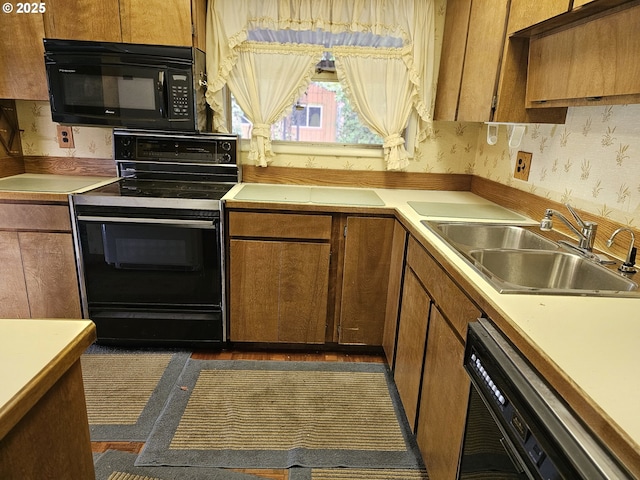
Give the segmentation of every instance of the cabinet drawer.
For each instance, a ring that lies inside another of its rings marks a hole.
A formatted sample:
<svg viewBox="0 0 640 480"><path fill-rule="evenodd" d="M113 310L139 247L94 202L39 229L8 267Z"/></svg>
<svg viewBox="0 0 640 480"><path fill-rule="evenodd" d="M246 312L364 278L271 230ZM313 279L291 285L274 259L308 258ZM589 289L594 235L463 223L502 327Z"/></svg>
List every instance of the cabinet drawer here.
<svg viewBox="0 0 640 480"><path fill-rule="evenodd" d="M0 204L0 229L11 230L48 231L71 232L71 224L69 207L64 205L45 205L23 204Z"/></svg>
<svg viewBox="0 0 640 480"><path fill-rule="evenodd" d="M412 236L409 241L407 259L407 263L423 284L434 302L443 313L462 338L466 337L467 324L481 315L479 309L453 281L442 268Z"/></svg>
<svg viewBox="0 0 640 480"><path fill-rule="evenodd" d="M237 212L229 212L228 232L231 237L275 238L280 239L309 239L330 240L332 219L330 215L285 214L271 213Z"/></svg>

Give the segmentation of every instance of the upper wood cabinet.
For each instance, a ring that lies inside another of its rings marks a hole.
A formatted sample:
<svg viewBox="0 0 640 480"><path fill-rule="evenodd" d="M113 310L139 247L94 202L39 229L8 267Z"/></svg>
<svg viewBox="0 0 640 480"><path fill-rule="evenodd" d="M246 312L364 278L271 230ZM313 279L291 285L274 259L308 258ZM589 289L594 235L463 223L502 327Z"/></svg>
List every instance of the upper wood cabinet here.
<svg viewBox="0 0 640 480"><path fill-rule="evenodd" d="M44 100L48 99L47 82L43 59L44 53L43 39L45 35L43 18L41 14L31 14L3 13L0 23L0 73L0 98Z"/></svg>
<svg viewBox="0 0 640 480"><path fill-rule="evenodd" d="M42 39L47 38L186 46L196 46L204 51L206 0L48 0L45 13L17 14L3 14L0 24L0 33L3 40L0 44L0 98L35 100L48 100L48 95L43 58L44 52Z"/></svg>
<svg viewBox="0 0 640 480"><path fill-rule="evenodd" d="M640 6L616 10L609 14L603 14L597 18L530 39L529 72L527 83L527 101L530 106L565 106L583 105L640 103L640 36L632 32L640 32Z"/></svg>
<svg viewBox="0 0 640 480"><path fill-rule="evenodd" d="M447 5L443 43L434 115L435 120L481 122L493 121L506 122L550 123L563 123L567 110L541 111L525 109L525 91L527 68L528 43L526 39L506 40L509 29L509 0L448 0ZM521 8L518 22L527 23L527 9Z"/></svg>
<svg viewBox="0 0 640 480"><path fill-rule="evenodd" d="M122 32L122 41L129 43L160 44L168 45L189 46L193 44L192 35L196 23L192 17L191 0L120 0L120 21Z"/></svg>
<svg viewBox="0 0 640 480"><path fill-rule="evenodd" d="M573 9L577 9L585 5L595 2L600 1L598 0L574 0L573 3Z"/></svg>
<svg viewBox="0 0 640 480"><path fill-rule="evenodd" d="M43 15L46 35L49 38L118 42L122 41L122 34L120 24L120 4L119 0L88 1L84 0L48 0L46 4L47 9Z"/></svg>
<svg viewBox="0 0 640 480"><path fill-rule="evenodd" d="M535 2L528 0L511 0L509 15L508 34L515 32L547 20L570 10L570 0L538 0Z"/></svg>

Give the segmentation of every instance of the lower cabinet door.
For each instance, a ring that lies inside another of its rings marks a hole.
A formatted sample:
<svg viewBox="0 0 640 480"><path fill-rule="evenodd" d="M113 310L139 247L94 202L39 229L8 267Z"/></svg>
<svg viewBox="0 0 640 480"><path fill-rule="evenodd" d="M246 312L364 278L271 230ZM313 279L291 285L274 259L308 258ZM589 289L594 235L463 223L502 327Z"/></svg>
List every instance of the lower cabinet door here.
<svg viewBox="0 0 640 480"><path fill-rule="evenodd" d="M433 480L455 480L457 473L457 469L462 441L469 395L470 381L463 367L464 346L437 308L432 308L429 326L427 348L416 435L418 444L429 472L429 478Z"/></svg>
<svg viewBox="0 0 640 480"><path fill-rule="evenodd" d="M339 344L382 345L386 310L387 292L389 285L389 274L394 235L395 219L389 218L348 217L347 222L347 233L344 257L339 340Z"/></svg>
<svg viewBox="0 0 640 480"><path fill-rule="evenodd" d="M21 257L20 246L17 232L3 231L0 235L0 318L30 318L29 304Z"/></svg>
<svg viewBox="0 0 640 480"><path fill-rule="evenodd" d="M0 232L0 299L0 317L7 318L82 318L79 289L72 238L71 234L43 232Z"/></svg>
<svg viewBox="0 0 640 480"><path fill-rule="evenodd" d="M65 233L33 232L20 232L19 235L25 279L29 298L31 318L82 318L78 281L73 244L72 235Z"/></svg>
<svg viewBox="0 0 640 480"><path fill-rule="evenodd" d="M418 279L411 269L407 267L405 271L405 280L402 298L402 304L399 322L394 373L394 378L410 427L414 430L420 390L421 373L424 362L424 355L430 305L431 301Z"/></svg>
<svg viewBox="0 0 640 480"><path fill-rule="evenodd" d="M325 339L327 312L330 245L325 243L286 242L250 240L230 240L230 340L241 342L324 343Z"/></svg>

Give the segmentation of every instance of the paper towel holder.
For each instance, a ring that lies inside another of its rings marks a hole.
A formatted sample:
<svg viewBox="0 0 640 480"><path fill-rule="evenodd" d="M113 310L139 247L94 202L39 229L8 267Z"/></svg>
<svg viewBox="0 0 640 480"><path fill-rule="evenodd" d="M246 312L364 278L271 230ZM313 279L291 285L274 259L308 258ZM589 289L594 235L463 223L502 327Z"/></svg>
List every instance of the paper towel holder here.
<svg viewBox="0 0 640 480"><path fill-rule="evenodd" d="M509 148L517 148L520 144L524 133L526 129L526 125L524 124L504 122L486 122L487 128L487 142L489 145L493 145L497 144L499 125L506 125L509 139Z"/></svg>

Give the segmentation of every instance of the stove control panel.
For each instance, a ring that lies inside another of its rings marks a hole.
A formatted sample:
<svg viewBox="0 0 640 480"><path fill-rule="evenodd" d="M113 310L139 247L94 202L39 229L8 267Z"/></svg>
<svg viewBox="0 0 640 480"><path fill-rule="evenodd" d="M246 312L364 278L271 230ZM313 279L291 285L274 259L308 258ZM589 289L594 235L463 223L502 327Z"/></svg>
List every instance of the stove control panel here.
<svg viewBox="0 0 640 480"><path fill-rule="evenodd" d="M115 160L164 162L171 163L224 164L232 165L237 164L237 145L238 139L236 135L222 134L183 134L172 132L135 131L129 130L114 130L113 134L114 156Z"/></svg>

